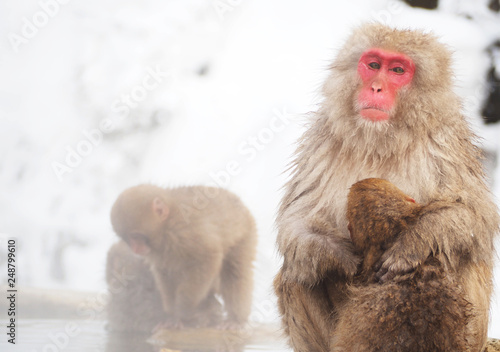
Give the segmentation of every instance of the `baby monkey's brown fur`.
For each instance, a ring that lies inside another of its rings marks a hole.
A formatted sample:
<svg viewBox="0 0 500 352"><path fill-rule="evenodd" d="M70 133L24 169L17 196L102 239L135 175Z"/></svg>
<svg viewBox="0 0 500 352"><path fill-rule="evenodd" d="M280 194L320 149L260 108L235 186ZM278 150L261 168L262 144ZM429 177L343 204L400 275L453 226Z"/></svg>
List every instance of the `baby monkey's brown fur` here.
<svg viewBox="0 0 500 352"><path fill-rule="evenodd" d="M347 214L351 236L356 251L362 255L363 260L360 274L355 277L355 283L350 293L351 298L342 309L349 314L341 314L333 340L334 351L354 351L358 352L371 351L409 351L413 352L426 351L451 351L456 352L469 350L466 335L466 329L471 313L471 305L465 300L463 291L457 282L455 274L448 266L443 256L438 253L432 255L412 272L401 276L397 276L382 284L378 283L375 275L380 259L401 232L412 226L424 213L446 205L435 202L425 205L419 204L388 181L372 178L360 181L352 186L348 197Z"/></svg>
<svg viewBox="0 0 500 352"><path fill-rule="evenodd" d="M416 203L414 199L405 194L391 183L382 179L370 178L356 183L351 188L348 198L347 212L348 226L352 241L356 250L363 258L361 275L365 281L375 282L374 267L381 258L383 254L394 242L398 234L407 229L418 217L425 207Z"/></svg>

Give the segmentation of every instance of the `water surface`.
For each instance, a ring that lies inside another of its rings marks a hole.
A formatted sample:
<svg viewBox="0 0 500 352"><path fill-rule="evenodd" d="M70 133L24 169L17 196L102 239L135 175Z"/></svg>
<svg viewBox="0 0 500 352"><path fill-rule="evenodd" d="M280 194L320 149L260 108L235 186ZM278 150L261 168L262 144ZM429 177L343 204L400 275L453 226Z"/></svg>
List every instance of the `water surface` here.
<svg viewBox="0 0 500 352"><path fill-rule="evenodd" d="M9 337L4 332L0 337L0 351L35 352L139 352L169 352L173 351L192 352L245 352L260 351L289 352L277 328L262 325L252 327L247 331L241 334L230 333L222 334L215 332L201 332L185 331L173 333L166 331L152 337L148 335L127 333L114 333L106 330L104 321L63 320L59 319L50 320L44 319L22 319L17 322L16 333L16 345L7 342ZM0 325L6 327L9 323L5 320L0 320Z"/></svg>

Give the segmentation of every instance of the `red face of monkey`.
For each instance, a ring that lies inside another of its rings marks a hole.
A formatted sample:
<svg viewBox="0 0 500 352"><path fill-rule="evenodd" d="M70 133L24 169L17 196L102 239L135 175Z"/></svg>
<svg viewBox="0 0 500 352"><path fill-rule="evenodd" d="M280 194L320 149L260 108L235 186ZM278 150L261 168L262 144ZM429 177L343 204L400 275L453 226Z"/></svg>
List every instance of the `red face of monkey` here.
<svg viewBox="0 0 500 352"><path fill-rule="evenodd" d="M358 97L358 102L361 109L360 113L363 118L373 121L384 121L390 119L390 110L393 108L398 90L402 87L408 85L412 80L415 70L415 66L411 58L403 54L374 48L364 52L359 61L357 70L363 82L362 88Z"/></svg>

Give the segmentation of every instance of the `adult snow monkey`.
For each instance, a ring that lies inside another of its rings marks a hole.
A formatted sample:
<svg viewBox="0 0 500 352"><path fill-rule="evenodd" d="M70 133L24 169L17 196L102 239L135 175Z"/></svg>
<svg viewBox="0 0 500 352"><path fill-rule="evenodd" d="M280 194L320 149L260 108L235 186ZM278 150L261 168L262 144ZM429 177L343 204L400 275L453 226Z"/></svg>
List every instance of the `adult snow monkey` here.
<svg viewBox="0 0 500 352"><path fill-rule="evenodd" d="M346 210L347 195L351 185L365 178L381 178L389 181L422 204L437 200L448 205L419 218L415 225L399 234L396 241L383 255L376 276L383 283L412 271L430 256L438 254L445 258L450 269L456 272L458 282L463 288L465 299L471 303L473 316L467 327L467 339L470 351L481 351L487 338L489 303L492 290L493 241L499 227L499 216L486 185L475 138L462 114L460 101L452 89L449 50L431 34L418 31L393 29L379 24L367 24L354 31L331 66L331 72L323 87L324 100L300 142L293 165L293 174L287 185L277 219L279 252L283 255L283 264L275 280L275 288L286 334L296 352L334 351L332 334L340 318L339 308L349 300L347 288L358 269L360 258L356 255L347 229Z"/></svg>

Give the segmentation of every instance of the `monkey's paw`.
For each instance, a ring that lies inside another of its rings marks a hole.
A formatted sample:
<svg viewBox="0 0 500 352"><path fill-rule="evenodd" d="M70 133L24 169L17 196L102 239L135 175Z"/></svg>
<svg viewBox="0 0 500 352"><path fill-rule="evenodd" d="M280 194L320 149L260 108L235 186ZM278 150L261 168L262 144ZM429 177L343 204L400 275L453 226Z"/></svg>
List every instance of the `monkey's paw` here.
<svg viewBox="0 0 500 352"><path fill-rule="evenodd" d="M358 266L361 260L355 253L351 240L337 236L328 236L313 234L309 234L306 241L300 243L300 246L289 248L285 255L285 259L282 271L282 278L287 281L296 281L306 285L313 285L333 271L337 272L348 277L354 276L358 270Z"/></svg>
<svg viewBox="0 0 500 352"><path fill-rule="evenodd" d="M431 249L426 247L422 244L416 243L415 240L412 244L407 241L409 234L401 234L402 238L386 251L380 260L374 268L376 274L376 278L379 282L383 283L391 280L397 276L405 275L415 270L417 266L424 262L431 253Z"/></svg>

